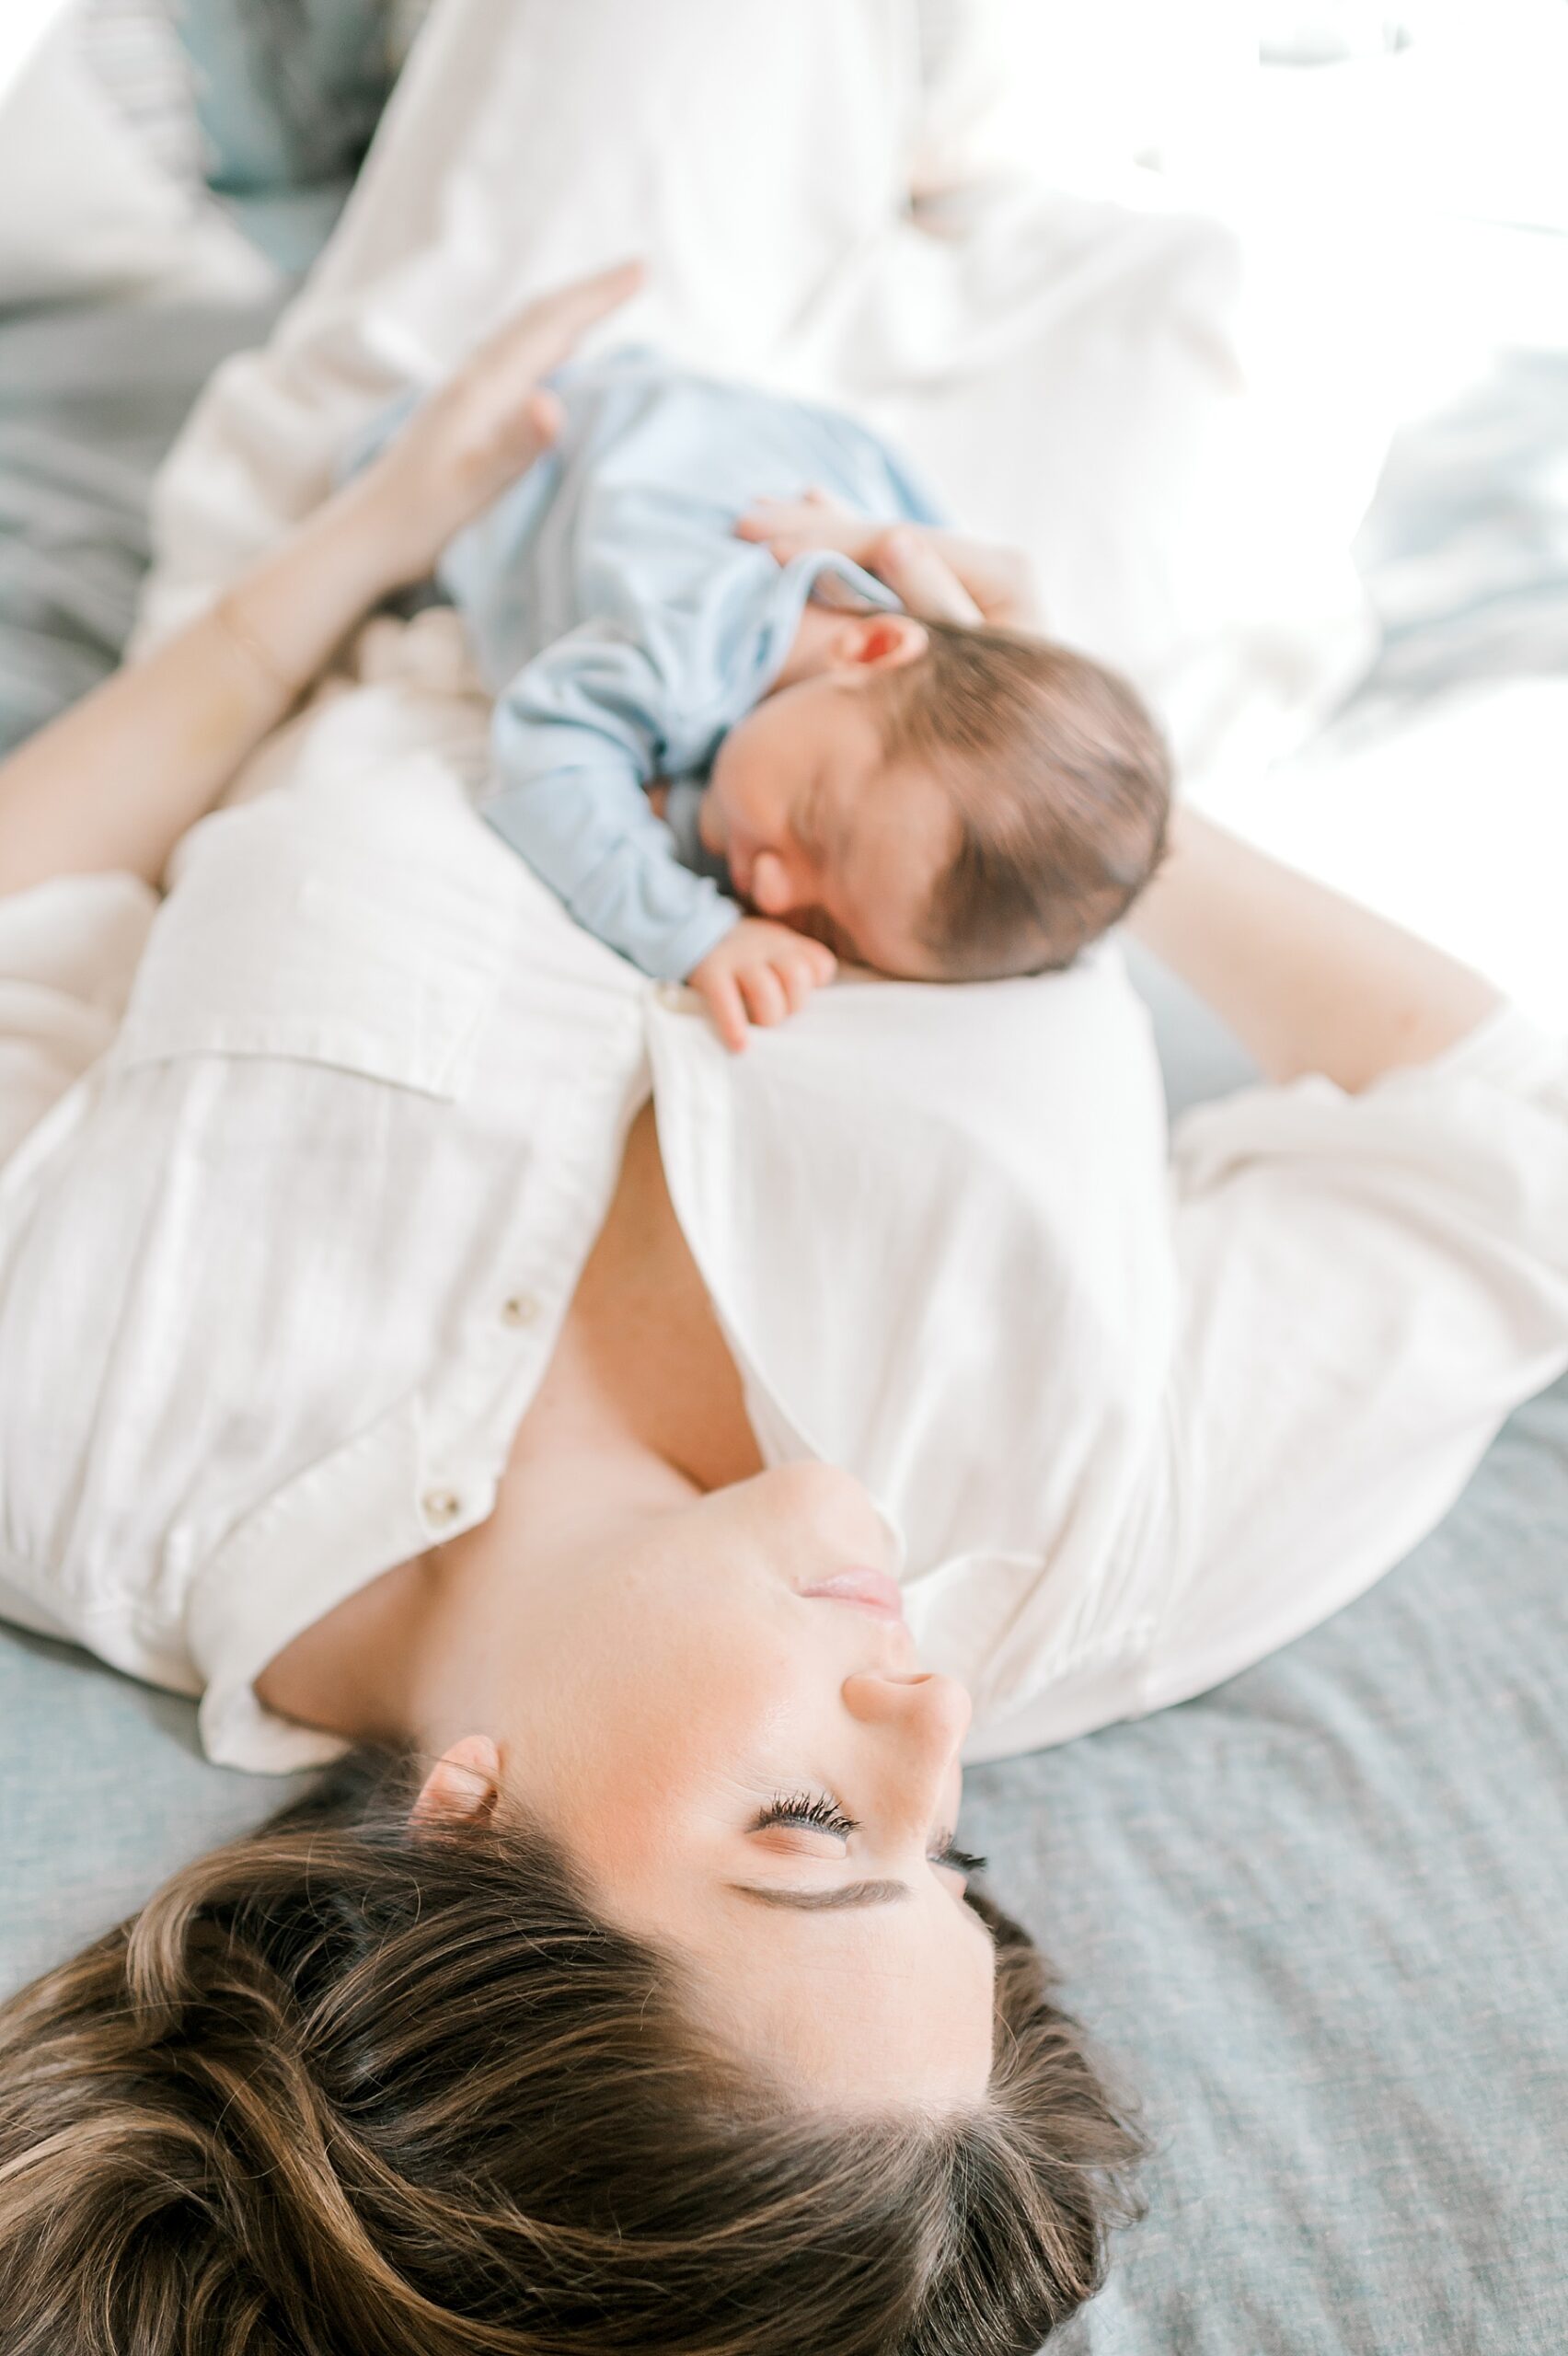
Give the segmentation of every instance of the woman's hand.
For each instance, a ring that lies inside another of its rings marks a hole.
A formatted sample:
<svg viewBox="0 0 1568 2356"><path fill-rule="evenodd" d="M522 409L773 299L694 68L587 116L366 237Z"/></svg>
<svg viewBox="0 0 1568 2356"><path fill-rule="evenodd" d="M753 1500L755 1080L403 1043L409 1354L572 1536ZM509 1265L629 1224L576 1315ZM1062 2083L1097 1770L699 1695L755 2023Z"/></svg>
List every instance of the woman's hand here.
<svg viewBox="0 0 1568 2356"><path fill-rule="evenodd" d="M240 763L296 701L354 623L395 585L427 574L445 544L549 444L560 411L539 380L567 357L584 330L631 294L641 281L640 266L626 264L534 303L421 407L388 448L229 586L216 606L137 664L116 675L0 765L0 894L64 872L121 869L157 884L175 841L210 807Z"/></svg>
<svg viewBox="0 0 1568 2356"><path fill-rule="evenodd" d="M856 514L813 488L796 502L764 498L755 502L735 527L737 537L766 546L781 566L804 553L826 549L843 554L885 583L909 612L922 618L974 625L986 619L982 609L933 545L933 536L920 527L885 523Z"/></svg>
<svg viewBox="0 0 1568 2356"><path fill-rule="evenodd" d="M884 581L910 613L926 619L1028 629L1039 626L1032 578L1027 560L1019 551L969 539L936 527L865 518L813 488L798 500L759 499L736 524L736 537L765 546L781 565L812 550L834 549Z"/></svg>
<svg viewBox="0 0 1568 2356"><path fill-rule="evenodd" d="M735 537L766 546L781 566L802 553L832 549L872 571L876 546L888 528L884 522L860 514L834 500L818 488L811 488L796 501L765 497L758 499L735 525Z"/></svg>
<svg viewBox="0 0 1568 2356"><path fill-rule="evenodd" d="M478 349L443 387L430 395L351 489L383 540L390 587L425 577L455 535L489 507L549 446L560 426L560 403L540 381L568 358L586 330L632 295L643 283L642 264L629 261L536 299Z"/></svg>

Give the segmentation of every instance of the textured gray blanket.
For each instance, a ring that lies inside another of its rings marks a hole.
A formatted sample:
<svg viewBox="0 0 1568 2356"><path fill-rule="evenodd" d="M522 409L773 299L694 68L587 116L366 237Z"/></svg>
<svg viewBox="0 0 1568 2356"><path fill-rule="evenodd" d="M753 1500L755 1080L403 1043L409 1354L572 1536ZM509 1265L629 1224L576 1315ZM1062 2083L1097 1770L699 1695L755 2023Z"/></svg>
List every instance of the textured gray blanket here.
<svg viewBox="0 0 1568 2356"><path fill-rule="evenodd" d="M1126 2238L1109 2289L1063 2339L1070 2356L1559 2356L1568 2346L1568 1380L1516 1415L1448 1520L1372 1594L1281 1655L1182 1708L971 1776L963 1837L991 1857L993 1884L1067 1971L1070 1995L1143 2097L1157 2153L1146 2174L1147 2221Z"/></svg>
<svg viewBox="0 0 1568 2356"><path fill-rule="evenodd" d="M131 625L139 583L148 558L146 507L151 477L206 377L226 353L264 338L272 313L248 309L123 306L40 310L0 318L0 751L6 750L94 685L115 665Z"/></svg>

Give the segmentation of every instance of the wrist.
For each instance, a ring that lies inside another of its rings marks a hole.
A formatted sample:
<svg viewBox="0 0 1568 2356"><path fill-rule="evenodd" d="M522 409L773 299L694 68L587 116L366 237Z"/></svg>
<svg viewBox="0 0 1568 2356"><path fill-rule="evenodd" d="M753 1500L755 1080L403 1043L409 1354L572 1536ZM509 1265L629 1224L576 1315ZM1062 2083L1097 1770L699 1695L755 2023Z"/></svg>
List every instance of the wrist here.
<svg viewBox="0 0 1568 2356"><path fill-rule="evenodd" d="M354 626L404 577L394 560L396 544L379 507L363 501L354 484L335 494L294 529L282 544L224 593L218 619L229 637L248 648L249 667L266 674L276 691L292 697L304 691Z"/></svg>
<svg viewBox="0 0 1568 2356"><path fill-rule="evenodd" d="M335 491L309 520L306 527L317 543L317 554L325 554L346 594L359 596L361 612L395 591L426 576L433 562L430 532L411 528L409 501L397 496L398 485L378 462Z"/></svg>
<svg viewBox="0 0 1568 2356"><path fill-rule="evenodd" d="M259 689L284 705L294 702L306 684L285 654L271 643L267 631L265 616L253 613L247 596L247 584L242 581L220 595L210 610L209 624L218 631L230 654L236 656Z"/></svg>

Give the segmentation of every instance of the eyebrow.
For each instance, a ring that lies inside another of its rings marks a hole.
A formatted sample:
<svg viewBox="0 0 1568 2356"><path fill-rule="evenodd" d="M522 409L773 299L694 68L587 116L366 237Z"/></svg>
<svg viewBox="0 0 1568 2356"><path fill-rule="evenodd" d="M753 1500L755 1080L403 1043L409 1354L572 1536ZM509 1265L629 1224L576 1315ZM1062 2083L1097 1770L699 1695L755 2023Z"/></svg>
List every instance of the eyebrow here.
<svg viewBox="0 0 1568 2356"><path fill-rule="evenodd" d="M737 1883L729 1885L734 1891L762 1904L811 1911L859 1909L906 1900L912 1894L907 1885L899 1881L872 1879L818 1890L798 1889Z"/></svg>

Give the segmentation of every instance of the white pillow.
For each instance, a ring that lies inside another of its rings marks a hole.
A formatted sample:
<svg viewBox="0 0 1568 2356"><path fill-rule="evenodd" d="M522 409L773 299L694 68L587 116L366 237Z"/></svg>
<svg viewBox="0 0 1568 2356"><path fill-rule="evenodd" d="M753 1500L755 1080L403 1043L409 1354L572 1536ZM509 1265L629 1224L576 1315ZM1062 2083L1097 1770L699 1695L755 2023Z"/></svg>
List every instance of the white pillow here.
<svg viewBox="0 0 1568 2356"><path fill-rule="evenodd" d="M202 193L207 175L205 144L198 120L193 73L176 22L179 0L75 0L79 57L157 169L195 198Z"/></svg>
<svg viewBox="0 0 1568 2356"><path fill-rule="evenodd" d="M276 283L271 267L210 199L162 167L108 95L84 53L90 25L74 9L38 47L0 104L0 306L82 299L128 291L251 299Z"/></svg>

